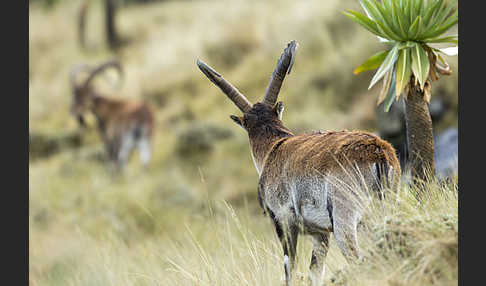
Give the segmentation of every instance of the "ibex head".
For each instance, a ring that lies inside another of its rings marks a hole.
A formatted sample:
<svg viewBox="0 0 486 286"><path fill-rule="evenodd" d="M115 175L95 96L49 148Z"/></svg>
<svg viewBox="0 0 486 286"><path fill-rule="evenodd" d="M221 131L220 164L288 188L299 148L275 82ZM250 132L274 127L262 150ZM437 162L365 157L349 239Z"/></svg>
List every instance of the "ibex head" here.
<svg viewBox="0 0 486 286"><path fill-rule="evenodd" d="M256 131L262 127L271 125L279 128L276 129L284 128L285 132L289 132L281 123L282 115L284 107L282 102L277 102L279 92L286 74L290 73L295 57L296 52L298 45L295 41L291 41L285 49L280 58L268 84L263 101L253 105L241 92L223 78L220 74L200 60L197 61L197 65L204 74L228 96L243 113L241 117L233 115L230 116L231 119L250 133Z"/></svg>
<svg viewBox="0 0 486 286"><path fill-rule="evenodd" d="M90 84L96 76L106 69L111 67L116 69L121 77L123 73L120 63L116 60L112 60L98 66L94 68L88 65L83 64L77 66L71 70L70 76L70 80L72 88L73 94L73 101L71 107L71 113L76 116L80 124L83 126L85 125L83 115L86 112L92 109L94 100L96 96L96 94L93 90ZM83 71L89 72L89 75L86 80L80 83L77 79L78 74Z"/></svg>

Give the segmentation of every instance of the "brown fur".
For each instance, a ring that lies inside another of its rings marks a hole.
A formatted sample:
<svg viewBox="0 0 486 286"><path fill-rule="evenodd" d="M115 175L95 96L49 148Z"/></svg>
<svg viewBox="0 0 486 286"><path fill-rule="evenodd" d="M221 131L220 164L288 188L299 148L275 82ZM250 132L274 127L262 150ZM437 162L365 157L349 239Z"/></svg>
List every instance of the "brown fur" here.
<svg viewBox="0 0 486 286"><path fill-rule="evenodd" d="M393 167L395 174L399 175L401 171L394 149L390 144L372 133L361 131L333 131L319 132L311 134L295 135L287 128L280 121L274 108L262 103L256 103L250 111L243 116L242 121L243 127L248 131L251 148L257 162L263 167L267 160L271 160L272 165L278 162L292 162L292 169L305 174L311 168L324 172L328 172L351 162L362 164L377 162L386 162ZM280 147L269 155L270 151L278 142ZM282 142L282 138L288 138Z"/></svg>
<svg viewBox="0 0 486 286"><path fill-rule="evenodd" d="M102 95L95 91L91 85L79 84L73 85L74 100L71 109L72 113L80 118L80 122L85 122L82 118L83 114L90 111L97 119L99 132L103 139L110 161L116 164L116 168L121 168L127 161L133 147L137 146L142 154L141 158L144 165L146 165L150 157L151 145L154 121L153 112L149 106L143 102L114 99Z"/></svg>
<svg viewBox="0 0 486 286"><path fill-rule="evenodd" d="M341 165L345 165L351 162L355 162L359 165L377 162L389 162L397 172L400 172L400 167L396 159L395 152L392 146L371 133L360 131L331 131L320 134L296 135L284 141L279 147L279 151L274 154L275 158L267 158L267 160L286 161L294 162L292 169L300 173L304 173L309 172L309 167L324 172L328 172L340 168Z"/></svg>

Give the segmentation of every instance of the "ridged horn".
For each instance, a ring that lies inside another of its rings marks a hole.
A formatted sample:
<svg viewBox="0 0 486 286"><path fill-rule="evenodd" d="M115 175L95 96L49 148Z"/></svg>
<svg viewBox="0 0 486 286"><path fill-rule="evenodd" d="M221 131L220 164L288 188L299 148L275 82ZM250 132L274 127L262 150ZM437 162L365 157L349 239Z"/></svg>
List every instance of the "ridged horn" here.
<svg viewBox="0 0 486 286"><path fill-rule="evenodd" d="M200 60L198 58L197 63L199 68L209 79L212 82L222 90L226 94L229 99L233 101L240 110L245 113L249 111L252 107L252 105L244 95L235 88L232 84L227 81L217 72L212 68Z"/></svg>
<svg viewBox="0 0 486 286"><path fill-rule="evenodd" d="M103 64L92 70L89 76L83 85L85 87L89 85L90 83L98 74L106 69L111 67L116 69L119 73L120 77L123 77L123 71L120 64L118 60L112 60Z"/></svg>
<svg viewBox="0 0 486 286"><path fill-rule="evenodd" d="M266 90L263 102L268 104L272 106L276 103L280 89L283 83L286 74L290 74L291 69L293 65L295 58L296 52L298 45L296 41L292 40L287 46L277 62L277 66L273 72Z"/></svg>
<svg viewBox="0 0 486 286"><path fill-rule="evenodd" d="M80 64L71 69L70 74L70 78L71 86L75 87L77 86L77 82L76 80L79 73L79 72L87 70L91 71L92 69L92 67L88 65L84 64Z"/></svg>

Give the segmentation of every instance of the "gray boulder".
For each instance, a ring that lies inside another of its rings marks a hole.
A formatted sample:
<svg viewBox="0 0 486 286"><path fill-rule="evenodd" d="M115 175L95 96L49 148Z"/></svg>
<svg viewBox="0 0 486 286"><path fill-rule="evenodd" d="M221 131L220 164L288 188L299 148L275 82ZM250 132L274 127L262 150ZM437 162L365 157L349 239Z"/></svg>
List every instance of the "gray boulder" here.
<svg viewBox="0 0 486 286"><path fill-rule="evenodd" d="M451 127L437 134L434 138L435 147L434 148L434 156L436 176L440 179L444 179L448 177L452 177L458 173L458 128Z"/></svg>

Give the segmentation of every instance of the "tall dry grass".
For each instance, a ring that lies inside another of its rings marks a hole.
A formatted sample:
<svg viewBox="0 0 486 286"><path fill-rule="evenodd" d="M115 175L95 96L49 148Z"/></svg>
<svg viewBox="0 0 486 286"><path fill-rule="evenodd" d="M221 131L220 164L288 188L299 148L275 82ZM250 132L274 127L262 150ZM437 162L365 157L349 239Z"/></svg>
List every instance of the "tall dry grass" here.
<svg viewBox="0 0 486 286"><path fill-rule="evenodd" d="M126 241L114 230L88 234L77 226L68 233L50 232L56 238L54 242L44 236L31 235L30 244L36 244L31 250L31 285L282 285L283 273L283 260L282 249L269 219L247 206L236 210L224 200L208 200L205 204L205 210L195 215L174 217L178 224L177 229L162 236L156 236L135 241ZM330 250L326 262L326 285L456 285L458 280L458 244L457 181L446 184L427 183L427 196L421 200L416 199L417 190L403 185L396 194L390 194L383 200L376 200L367 208L359 234L359 242L364 261L360 262L346 261L331 236ZM307 269L310 262L311 244L308 238L301 236L298 244L296 274L298 284L307 278ZM151 216L151 209L146 209L147 216Z"/></svg>

